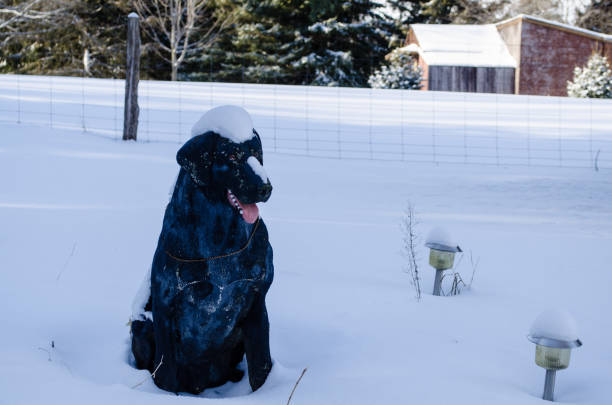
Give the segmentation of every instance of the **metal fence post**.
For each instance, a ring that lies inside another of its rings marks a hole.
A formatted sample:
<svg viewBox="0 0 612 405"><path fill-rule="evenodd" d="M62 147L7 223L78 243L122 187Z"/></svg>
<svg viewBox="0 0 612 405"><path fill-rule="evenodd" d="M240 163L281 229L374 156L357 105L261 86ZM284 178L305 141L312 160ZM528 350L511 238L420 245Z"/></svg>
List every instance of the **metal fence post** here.
<svg viewBox="0 0 612 405"><path fill-rule="evenodd" d="M181 143L182 141L182 90L181 81L178 81L178 105L179 109L178 114L178 142Z"/></svg>
<svg viewBox="0 0 612 405"><path fill-rule="evenodd" d="M50 128L53 128L53 76L49 76L49 124Z"/></svg>
<svg viewBox="0 0 612 405"><path fill-rule="evenodd" d="M20 75L16 75L17 81L17 123L20 124L21 122L21 92Z"/></svg>

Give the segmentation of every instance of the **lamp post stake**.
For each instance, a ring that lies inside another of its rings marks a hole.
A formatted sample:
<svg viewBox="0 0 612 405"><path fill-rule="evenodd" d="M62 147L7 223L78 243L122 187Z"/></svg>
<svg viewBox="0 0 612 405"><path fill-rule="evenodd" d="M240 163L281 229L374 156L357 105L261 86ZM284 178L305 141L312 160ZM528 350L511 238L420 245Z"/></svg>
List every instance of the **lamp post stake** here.
<svg viewBox="0 0 612 405"><path fill-rule="evenodd" d="M543 400L554 401L554 390L556 374L556 370L547 369L546 371L544 391L543 394Z"/></svg>
<svg viewBox="0 0 612 405"><path fill-rule="evenodd" d="M442 277L444 270L438 269L436 269L436 272L434 282L434 286L433 295L436 296L440 296L441 286Z"/></svg>

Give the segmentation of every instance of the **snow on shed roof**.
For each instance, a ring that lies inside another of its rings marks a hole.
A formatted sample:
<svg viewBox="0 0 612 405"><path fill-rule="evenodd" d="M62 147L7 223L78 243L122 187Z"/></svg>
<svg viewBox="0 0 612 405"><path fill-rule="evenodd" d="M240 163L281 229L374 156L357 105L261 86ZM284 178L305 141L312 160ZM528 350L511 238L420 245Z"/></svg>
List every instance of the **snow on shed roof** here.
<svg viewBox="0 0 612 405"><path fill-rule="evenodd" d="M547 26L553 27L558 29L588 36L596 39L600 39L608 42L612 41L612 35L601 33L578 27L544 19L542 18L524 14L520 14L512 18L500 22L494 25L499 27L517 22L523 19L532 22L541 24Z"/></svg>
<svg viewBox="0 0 612 405"><path fill-rule="evenodd" d="M420 55L428 65L465 66L496 67L516 67L516 61L510 54L495 26L491 24L484 25L432 24L412 24L411 27L421 49Z"/></svg>

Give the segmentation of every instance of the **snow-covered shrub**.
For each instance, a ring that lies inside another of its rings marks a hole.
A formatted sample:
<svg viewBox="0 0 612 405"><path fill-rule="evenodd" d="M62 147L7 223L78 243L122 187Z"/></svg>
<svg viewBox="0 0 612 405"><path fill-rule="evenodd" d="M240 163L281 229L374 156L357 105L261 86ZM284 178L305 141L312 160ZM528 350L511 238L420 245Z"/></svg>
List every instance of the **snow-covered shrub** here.
<svg viewBox="0 0 612 405"><path fill-rule="evenodd" d="M374 71L368 80L368 84L373 88L408 89L419 89L422 87L423 73L421 68L415 65L413 57L407 52L401 48L395 48L386 58L390 64L384 65Z"/></svg>
<svg viewBox="0 0 612 405"><path fill-rule="evenodd" d="M586 66L582 68L578 67L574 68L574 80L567 83L568 96L583 98L612 98L612 73L606 57L594 52L588 61Z"/></svg>

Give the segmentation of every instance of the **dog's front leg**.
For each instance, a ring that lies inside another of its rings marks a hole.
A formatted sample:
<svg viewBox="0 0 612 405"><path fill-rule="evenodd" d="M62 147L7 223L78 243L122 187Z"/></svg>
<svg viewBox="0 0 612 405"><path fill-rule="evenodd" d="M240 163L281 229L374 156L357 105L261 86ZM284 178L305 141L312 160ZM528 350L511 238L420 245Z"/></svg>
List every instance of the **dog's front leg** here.
<svg viewBox="0 0 612 405"><path fill-rule="evenodd" d="M265 305L265 297L259 293L243 325L246 358L247 358L249 381L253 392L263 385L272 367L272 364L269 345L269 324L268 317Z"/></svg>

